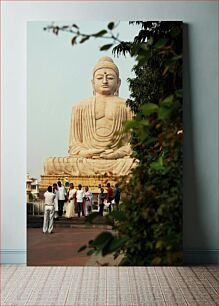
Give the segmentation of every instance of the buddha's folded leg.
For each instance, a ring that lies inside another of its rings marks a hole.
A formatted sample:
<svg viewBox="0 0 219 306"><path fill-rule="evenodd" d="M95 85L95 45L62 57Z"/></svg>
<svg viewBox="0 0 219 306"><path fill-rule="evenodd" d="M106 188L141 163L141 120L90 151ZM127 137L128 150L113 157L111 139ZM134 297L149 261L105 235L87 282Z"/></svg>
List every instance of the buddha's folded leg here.
<svg viewBox="0 0 219 306"><path fill-rule="evenodd" d="M135 165L134 159L130 158L111 160L97 159L99 160L92 159L69 157L49 157L45 162L44 167L44 171L45 175L60 175L83 176L93 176L97 175L118 176L124 176L130 174L131 170Z"/></svg>

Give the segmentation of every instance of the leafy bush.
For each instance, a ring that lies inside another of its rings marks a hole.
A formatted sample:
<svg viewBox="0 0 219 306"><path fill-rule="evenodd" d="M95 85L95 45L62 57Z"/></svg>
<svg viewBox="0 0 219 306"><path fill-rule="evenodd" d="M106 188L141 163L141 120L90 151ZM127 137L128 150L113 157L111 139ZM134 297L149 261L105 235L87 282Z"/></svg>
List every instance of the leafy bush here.
<svg viewBox="0 0 219 306"><path fill-rule="evenodd" d="M81 33L77 25L59 27L53 25L44 29L52 30L54 34L58 35L59 31L65 31L73 33L72 44L83 43L91 38L103 38L110 39L113 43L104 45L99 49L104 51L112 48L115 43L120 43L112 49L114 54L128 54L136 59L136 64L133 68L136 76L129 80L131 94L127 104L132 110L134 114L133 120L125 123L123 132L131 134L131 143L133 151L133 157L139 162L127 184L127 178L121 181L121 185L126 194L118 211L112 212L109 216L109 222L113 224L114 234L110 232L103 232L85 246L81 247L80 251L89 248L88 255L100 253L104 256L113 252L116 258L120 253L124 256L121 265L177 265L182 263L182 136L183 132L182 123L182 22L141 22L136 22L141 28L137 36L130 42L121 41L112 33L116 26L115 22L110 22L107 28L93 34L87 34ZM88 220L92 221L95 215L91 215Z"/></svg>
<svg viewBox="0 0 219 306"><path fill-rule="evenodd" d="M88 246L90 249L89 254L95 254L100 252L103 256L113 252L116 256L123 254L121 265L178 265L182 263L182 128L182 22L140 22L142 29L132 44L121 43L114 48L113 52L118 54L127 52L136 58L137 63L134 68L136 77L129 80L131 97L127 102L135 114L133 120L125 123L124 132L131 132L131 142L133 150L133 157L138 160L138 165L134 170L128 184L126 180L121 181L122 189L127 193L118 211L113 211L109 217L114 220L113 228L117 234L102 232L95 240L90 242Z"/></svg>

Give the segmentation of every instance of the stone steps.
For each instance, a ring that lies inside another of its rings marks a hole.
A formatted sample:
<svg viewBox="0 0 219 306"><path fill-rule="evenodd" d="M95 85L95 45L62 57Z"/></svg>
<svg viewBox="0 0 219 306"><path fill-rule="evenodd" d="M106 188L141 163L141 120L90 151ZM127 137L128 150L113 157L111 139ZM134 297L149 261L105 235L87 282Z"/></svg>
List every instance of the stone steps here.
<svg viewBox="0 0 219 306"><path fill-rule="evenodd" d="M79 217L81 218L75 217L69 220L64 217L59 218L59 219L54 221L54 228L56 227L75 228L73 227L82 228L96 228L111 229L111 226L107 225L106 220L105 218L100 216L95 220L95 224L90 224L92 225L86 224L85 223L85 217ZM27 228L41 228L43 225L43 216L41 215L34 216L28 215L27 218Z"/></svg>

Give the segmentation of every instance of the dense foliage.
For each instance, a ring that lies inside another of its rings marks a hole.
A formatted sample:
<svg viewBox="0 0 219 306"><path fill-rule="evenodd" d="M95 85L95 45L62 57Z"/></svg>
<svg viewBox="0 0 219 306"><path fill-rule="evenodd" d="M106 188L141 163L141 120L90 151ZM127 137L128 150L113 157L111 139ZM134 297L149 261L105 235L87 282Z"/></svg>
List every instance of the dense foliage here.
<svg viewBox="0 0 219 306"><path fill-rule="evenodd" d="M114 221L114 229L119 233L115 236L106 232L99 235L95 240L90 242L91 254L100 251L104 255L114 251L115 255L124 254L121 265L177 265L182 263L182 23L178 22L141 22L142 28L132 44L121 43L113 49L113 53L129 53L136 58L137 63L134 68L136 77L129 80L131 97L127 102L135 114L134 119L125 124L125 132L131 132L132 138L133 155L138 161L138 165L134 171L128 183L122 182L122 188L126 194L118 211L110 214Z"/></svg>

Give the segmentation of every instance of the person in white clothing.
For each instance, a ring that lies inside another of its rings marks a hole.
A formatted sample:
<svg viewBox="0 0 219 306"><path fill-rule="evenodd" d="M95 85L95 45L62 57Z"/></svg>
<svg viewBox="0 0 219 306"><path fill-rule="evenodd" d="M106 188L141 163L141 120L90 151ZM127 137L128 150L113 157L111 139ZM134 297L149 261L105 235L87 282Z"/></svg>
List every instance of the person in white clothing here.
<svg viewBox="0 0 219 306"><path fill-rule="evenodd" d="M54 204L55 195L52 191L52 186L48 186L48 188L47 190L44 194L45 201L44 206L44 216L43 231L44 235L48 230L48 233L52 233L53 227L53 223L55 208L55 202Z"/></svg>
<svg viewBox="0 0 219 306"><path fill-rule="evenodd" d="M76 193L77 209L78 216L80 219L81 211L83 216L84 216L84 213L83 202L85 194L83 190L82 191L82 186L80 183L78 186L78 189Z"/></svg>
<svg viewBox="0 0 219 306"><path fill-rule="evenodd" d="M53 186L53 192L55 195L54 204L55 202L55 210L54 219L57 220L58 220L58 215L59 217L58 212L58 193L59 195L58 190L58 188L56 183L54 183Z"/></svg>
<svg viewBox="0 0 219 306"><path fill-rule="evenodd" d="M84 210L85 216L88 216L91 212L92 214L92 200L93 196L91 191L89 191L89 187L87 185L85 188L84 204Z"/></svg>
<svg viewBox="0 0 219 306"><path fill-rule="evenodd" d="M59 180L57 184L58 184L58 213L60 217L63 215L63 209L67 193L66 195L66 191L64 187Z"/></svg>
<svg viewBox="0 0 219 306"><path fill-rule="evenodd" d="M74 210L75 212L75 206L76 194L77 190L74 187L73 183L70 183L70 185L68 193L68 198L66 208L66 212L65 217L68 219L74 218L73 217L75 213Z"/></svg>

